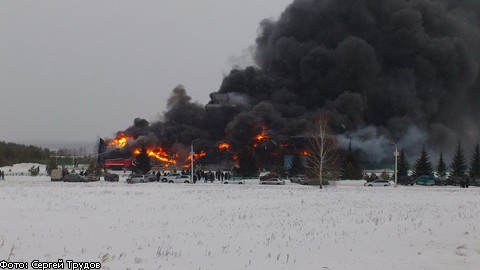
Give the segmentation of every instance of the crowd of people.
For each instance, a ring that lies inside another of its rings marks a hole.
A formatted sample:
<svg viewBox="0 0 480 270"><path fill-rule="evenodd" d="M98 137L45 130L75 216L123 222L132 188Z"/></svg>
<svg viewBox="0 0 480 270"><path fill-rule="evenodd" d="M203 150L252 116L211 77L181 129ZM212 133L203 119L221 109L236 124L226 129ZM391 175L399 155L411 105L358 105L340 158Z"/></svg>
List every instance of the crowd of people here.
<svg viewBox="0 0 480 270"><path fill-rule="evenodd" d="M202 178L205 183L209 182L214 182L215 180L220 181L229 180L232 176L231 172L218 170L216 171L210 171L198 170L194 172L193 177L193 182L195 183L202 180ZM177 171L175 170L171 172L161 171L153 172L156 176L158 182L162 176L166 176L170 174L171 173L177 173ZM191 175L191 171L189 170L181 170L180 174L185 175Z"/></svg>

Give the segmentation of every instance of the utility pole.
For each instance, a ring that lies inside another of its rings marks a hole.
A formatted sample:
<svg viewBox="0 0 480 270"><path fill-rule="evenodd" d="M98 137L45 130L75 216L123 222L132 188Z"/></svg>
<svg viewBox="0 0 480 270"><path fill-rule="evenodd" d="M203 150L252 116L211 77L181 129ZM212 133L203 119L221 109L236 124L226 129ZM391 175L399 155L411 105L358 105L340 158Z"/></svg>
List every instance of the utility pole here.
<svg viewBox="0 0 480 270"><path fill-rule="evenodd" d="M196 139L191 142L191 153L190 151L191 157L191 180L193 184L194 182L193 174L194 172L194 151L193 146L195 141L199 140L199 138Z"/></svg>
<svg viewBox="0 0 480 270"><path fill-rule="evenodd" d="M397 186L397 170L398 158L399 154L397 144L395 142L391 141L391 145L392 143L395 147L395 153L394 151L395 160L395 167L394 176L395 182L395 186Z"/></svg>

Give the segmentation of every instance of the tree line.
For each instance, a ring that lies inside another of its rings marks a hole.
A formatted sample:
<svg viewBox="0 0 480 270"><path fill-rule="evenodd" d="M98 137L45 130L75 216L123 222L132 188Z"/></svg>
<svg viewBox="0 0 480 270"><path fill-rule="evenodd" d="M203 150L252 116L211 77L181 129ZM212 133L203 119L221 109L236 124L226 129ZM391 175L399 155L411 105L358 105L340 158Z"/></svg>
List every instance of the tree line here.
<svg viewBox="0 0 480 270"><path fill-rule="evenodd" d="M434 167L424 146L418 156L412 169L412 177L415 178L422 175L429 175L433 176L435 171L438 178L442 180L451 179L453 182L455 178L460 179L466 178L475 179L480 179L480 146L477 144L470 155L470 160L468 161L460 141L457 146L450 164L447 164L442 153L440 153L439 158ZM409 176L408 172L410 167L407 158L402 148L398 162L398 176L399 180L407 179Z"/></svg>
<svg viewBox="0 0 480 270"><path fill-rule="evenodd" d="M452 159L449 164L445 159L443 153L440 153L439 158L434 164L431 160L425 146L423 146L413 165L409 164L407 155L403 149L400 150L397 167L397 176L399 184L408 184L418 177L424 175L435 176L446 184L459 184L454 182L465 178L473 179L480 179L480 146L477 144L468 158L460 142L458 142ZM341 172L340 174L342 179L361 179L365 177L354 152L350 145L347 151L342 156ZM381 178L385 178L384 174Z"/></svg>
<svg viewBox="0 0 480 270"><path fill-rule="evenodd" d="M26 145L14 143L8 143L0 140L0 166L11 166L18 163L43 163L47 160L50 155L51 151L47 148L43 148L31 145Z"/></svg>

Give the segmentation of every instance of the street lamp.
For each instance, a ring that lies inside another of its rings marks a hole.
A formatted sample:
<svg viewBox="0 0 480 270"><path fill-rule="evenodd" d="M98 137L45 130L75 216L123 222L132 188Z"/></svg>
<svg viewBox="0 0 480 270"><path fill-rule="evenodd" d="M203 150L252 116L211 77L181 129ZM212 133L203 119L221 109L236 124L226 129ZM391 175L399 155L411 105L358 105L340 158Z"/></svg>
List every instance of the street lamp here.
<svg viewBox="0 0 480 270"><path fill-rule="evenodd" d="M397 186L397 162L399 154L397 144L395 142L391 141L391 145L392 143L395 147L395 153L394 151L395 160L395 169L394 173L395 177L395 186Z"/></svg>
<svg viewBox="0 0 480 270"><path fill-rule="evenodd" d="M190 155L191 153L191 181L194 182L193 174L194 172L194 154L193 145L195 141L199 140L199 138L196 139L191 142L191 150Z"/></svg>

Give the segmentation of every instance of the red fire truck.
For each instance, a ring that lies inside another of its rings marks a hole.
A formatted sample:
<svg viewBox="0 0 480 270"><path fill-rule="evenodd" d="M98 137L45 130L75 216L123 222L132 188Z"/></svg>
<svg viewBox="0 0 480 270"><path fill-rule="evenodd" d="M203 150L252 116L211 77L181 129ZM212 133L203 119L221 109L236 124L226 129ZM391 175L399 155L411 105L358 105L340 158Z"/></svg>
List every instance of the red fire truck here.
<svg viewBox="0 0 480 270"><path fill-rule="evenodd" d="M105 160L105 167L106 169L117 170L121 170L130 168L132 165L133 160L132 158L122 159L124 158L119 158L117 159L109 159Z"/></svg>

